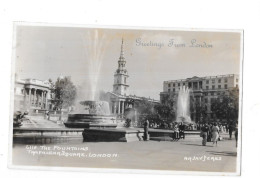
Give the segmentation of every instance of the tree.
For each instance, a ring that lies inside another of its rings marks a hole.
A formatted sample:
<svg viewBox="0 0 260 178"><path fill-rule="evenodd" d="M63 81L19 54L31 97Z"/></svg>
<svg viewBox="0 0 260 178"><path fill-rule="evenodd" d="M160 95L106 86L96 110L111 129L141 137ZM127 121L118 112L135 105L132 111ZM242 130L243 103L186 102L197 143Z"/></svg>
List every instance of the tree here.
<svg viewBox="0 0 260 178"><path fill-rule="evenodd" d="M155 104L151 102L144 98L141 100L136 100L134 103L135 108L137 109L138 113L147 115L151 115L155 113L154 106Z"/></svg>
<svg viewBox="0 0 260 178"><path fill-rule="evenodd" d="M222 93L219 97L212 102L211 107L211 111L216 114L217 118L221 119L220 120L224 119L229 122L232 121L237 121L238 117L239 105L239 92L238 88L233 88L235 89L230 90L226 93Z"/></svg>
<svg viewBox="0 0 260 178"><path fill-rule="evenodd" d="M159 114L159 117L170 122L174 121L176 119L177 105L177 95L174 93L168 93L161 96L162 97L161 99L162 103L157 105L156 106L157 113Z"/></svg>
<svg viewBox="0 0 260 178"><path fill-rule="evenodd" d="M204 100L202 99L204 98L201 99L193 97L191 97L190 100L190 111L191 115L193 115L192 119L196 122L201 121L205 121L205 120L207 116L207 106ZM203 118L203 120L200 119Z"/></svg>
<svg viewBox="0 0 260 178"><path fill-rule="evenodd" d="M49 79L48 81L50 84L50 93L51 99L54 99L55 89L55 85L52 80L53 79Z"/></svg>
<svg viewBox="0 0 260 178"><path fill-rule="evenodd" d="M68 107L73 105L76 97L76 88L72 82L70 77L59 77L55 83L54 96L54 100L55 108L60 109L60 110L63 108L68 108Z"/></svg>
<svg viewBox="0 0 260 178"><path fill-rule="evenodd" d="M159 116L159 118L163 119L161 120L166 120L170 122L172 122L175 118L176 117L175 114L175 110L172 106L164 104L159 104L155 106L155 108Z"/></svg>

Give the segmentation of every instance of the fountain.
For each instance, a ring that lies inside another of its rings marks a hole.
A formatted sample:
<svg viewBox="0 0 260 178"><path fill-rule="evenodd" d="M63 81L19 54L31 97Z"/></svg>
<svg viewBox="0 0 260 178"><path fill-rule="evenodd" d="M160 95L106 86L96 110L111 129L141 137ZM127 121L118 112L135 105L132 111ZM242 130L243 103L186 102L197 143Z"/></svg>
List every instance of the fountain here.
<svg viewBox="0 0 260 178"><path fill-rule="evenodd" d="M104 53L109 41L108 36L103 33L101 29L94 29L88 31L82 38L82 44L86 50L85 54L87 58L86 63L86 76L85 80L83 84L80 88L81 92L78 91L76 106L76 111L69 114L66 122L64 123L66 127L88 128L92 127L98 127L96 128L105 127L117 127L116 120L116 116L110 114L109 103L105 101L98 101L99 96L98 95L99 91L98 90L98 85L100 74L100 72L103 60Z"/></svg>
<svg viewBox="0 0 260 178"><path fill-rule="evenodd" d="M178 95L177 104L177 116L176 121L179 122L191 123L192 122L190 116L190 89L188 87L182 86L179 91Z"/></svg>
<svg viewBox="0 0 260 178"><path fill-rule="evenodd" d="M117 126L116 120L115 116L110 114L109 105L109 103L105 101L83 101L79 103L86 108L83 109L85 110L80 109L79 111L76 111L68 115L68 121L64 123L66 127L87 128L101 128L99 127L106 128L113 128Z"/></svg>
<svg viewBox="0 0 260 178"><path fill-rule="evenodd" d="M116 116L110 114L109 103L105 101L98 101L99 95L98 97L99 80L101 68L102 65L104 52L106 51L105 44L111 41L111 39L105 39L106 35L104 34L100 28L99 30L95 29L93 34L90 33L88 34L86 44L84 40L83 43L88 50L86 54L88 57L87 63L88 69L86 70L88 75L86 77L85 85L81 87L82 93L78 92L78 96L77 99L79 104L76 111L68 115L68 120L64 123L66 127L73 127L84 128L83 134L83 141L116 141L125 142L138 141L142 140L143 134L143 129L123 128L116 128L117 126ZM100 30L103 33L99 33Z"/></svg>

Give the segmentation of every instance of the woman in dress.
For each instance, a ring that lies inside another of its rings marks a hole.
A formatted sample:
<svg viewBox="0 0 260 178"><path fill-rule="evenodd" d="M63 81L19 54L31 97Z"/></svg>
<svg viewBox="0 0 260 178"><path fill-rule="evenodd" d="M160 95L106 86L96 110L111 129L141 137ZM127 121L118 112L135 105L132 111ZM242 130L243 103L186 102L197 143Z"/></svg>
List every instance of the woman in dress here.
<svg viewBox="0 0 260 178"><path fill-rule="evenodd" d="M217 143L219 136L219 128L215 122L214 125L212 128L212 136L213 146L214 146L215 142L217 147Z"/></svg>

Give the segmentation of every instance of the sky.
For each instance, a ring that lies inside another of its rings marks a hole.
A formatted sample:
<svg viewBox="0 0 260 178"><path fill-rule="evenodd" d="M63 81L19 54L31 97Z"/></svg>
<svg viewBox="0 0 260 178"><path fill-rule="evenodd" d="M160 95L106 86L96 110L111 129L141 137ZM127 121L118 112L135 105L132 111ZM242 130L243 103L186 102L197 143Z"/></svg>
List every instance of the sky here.
<svg viewBox="0 0 260 178"><path fill-rule="evenodd" d="M51 79L55 82L59 76L71 76L73 83L77 86L83 86L87 93L91 90L98 91L96 90L113 91L114 73L117 68L117 64L120 54L122 39L124 39L124 55L129 76L128 80L129 88L129 94L140 96L148 97L159 100L159 95L163 90L163 81L172 80L183 79L195 76L199 77L230 74L239 74L240 64L240 46L241 34L237 32L189 31L157 30L103 29L98 29L79 27L29 26L19 25L16 28L16 35L14 59L15 63L15 72L21 79L32 78L42 80L46 80Z"/></svg>

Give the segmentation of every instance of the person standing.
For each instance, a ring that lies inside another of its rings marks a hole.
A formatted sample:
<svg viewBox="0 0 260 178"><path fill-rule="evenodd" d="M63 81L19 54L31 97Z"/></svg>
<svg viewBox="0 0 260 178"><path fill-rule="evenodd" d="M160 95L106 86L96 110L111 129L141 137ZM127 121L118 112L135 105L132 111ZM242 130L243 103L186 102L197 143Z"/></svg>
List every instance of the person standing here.
<svg viewBox="0 0 260 178"><path fill-rule="evenodd" d="M173 129L174 131L174 135L173 139L175 140L179 140L180 138L179 130L178 125L179 124L175 124Z"/></svg>
<svg viewBox="0 0 260 178"><path fill-rule="evenodd" d="M209 127L206 123L205 125L203 125L201 129L202 133L202 139L203 137L202 141L202 145L205 146L206 146L209 129Z"/></svg>
<svg viewBox="0 0 260 178"><path fill-rule="evenodd" d="M214 146L215 142L217 147L217 143L219 136L219 128L215 122L212 128L212 136L213 146Z"/></svg>
<svg viewBox="0 0 260 178"><path fill-rule="evenodd" d="M146 121L144 123L144 141L148 141L149 140L149 136L148 132L149 128L149 122L147 118Z"/></svg>
<svg viewBox="0 0 260 178"><path fill-rule="evenodd" d="M184 140L185 138L185 131L184 133L185 129L185 126L182 121L179 126L179 135L181 139L181 136Z"/></svg>
<svg viewBox="0 0 260 178"><path fill-rule="evenodd" d="M238 123L236 123L235 131L235 135L236 145L237 148L238 136Z"/></svg>
<svg viewBox="0 0 260 178"><path fill-rule="evenodd" d="M221 123L219 126L219 128L221 133L223 133L223 127Z"/></svg>
<svg viewBox="0 0 260 178"><path fill-rule="evenodd" d="M232 123L230 123L228 128L229 132L230 140L232 140L233 127Z"/></svg>

